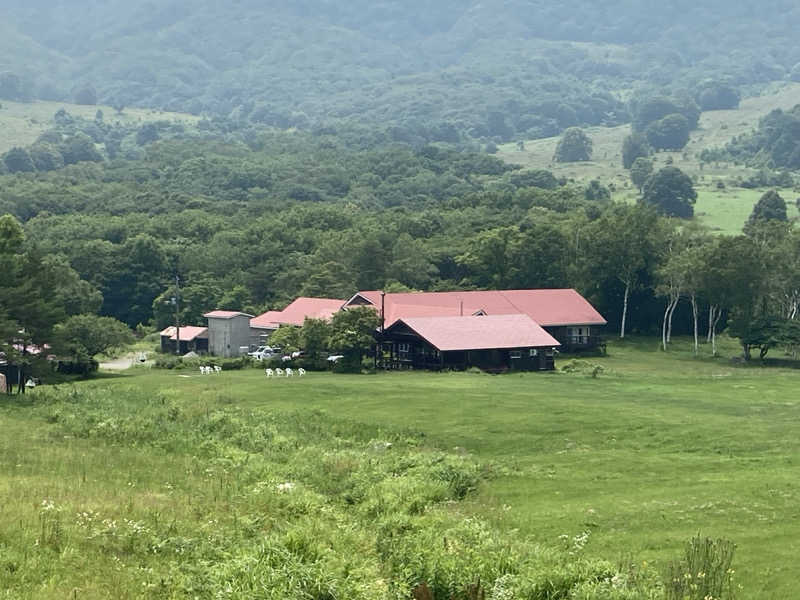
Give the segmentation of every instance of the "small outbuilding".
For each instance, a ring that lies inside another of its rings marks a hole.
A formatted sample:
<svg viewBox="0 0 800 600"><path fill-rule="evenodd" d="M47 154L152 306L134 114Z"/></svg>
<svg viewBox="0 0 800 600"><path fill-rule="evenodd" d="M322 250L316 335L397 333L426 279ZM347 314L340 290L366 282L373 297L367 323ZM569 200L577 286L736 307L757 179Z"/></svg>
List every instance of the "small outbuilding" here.
<svg viewBox="0 0 800 600"><path fill-rule="evenodd" d="M226 358L242 356L250 350L251 336L250 321L254 315L240 312L219 310L207 313L203 316L208 319L208 351L213 355Z"/></svg>
<svg viewBox="0 0 800 600"><path fill-rule="evenodd" d="M554 369L554 352L560 345L558 341L527 315L513 314L507 315L420 317L401 318L397 320L379 336L378 353L378 366L395 369L409 368L418 369L465 369L469 367L476 367L489 371L545 371Z"/></svg>
<svg viewBox="0 0 800 600"><path fill-rule="evenodd" d="M175 326L167 328L160 333L161 337L161 351L165 353L175 353L178 340L180 338L180 355L184 355L190 352L194 352L198 354L203 354L209 352L209 331L207 327L186 326L180 327L179 336L177 334Z"/></svg>

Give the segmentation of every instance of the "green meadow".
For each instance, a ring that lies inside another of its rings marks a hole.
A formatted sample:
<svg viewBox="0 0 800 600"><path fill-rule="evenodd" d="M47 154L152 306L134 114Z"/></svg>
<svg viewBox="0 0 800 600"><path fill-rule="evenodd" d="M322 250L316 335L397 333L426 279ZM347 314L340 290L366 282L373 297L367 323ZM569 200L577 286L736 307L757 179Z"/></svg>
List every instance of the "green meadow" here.
<svg viewBox="0 0 800 600"><path fill-rule="evenodd" d="M0 586L17 598L188 597L186 566L164 568L166 557L183 551L199 564L223 564L197 577L197 598L248 564L239 549L304 513L303 526L281 532L283 542L326 557L325 567L363 581L390 581L385 569L404 552L423 557L428 547L417 538L409 551L403 537L373 559L344 567L316 546L370 557L393 515L443 503L436 519L478 518L505 540L525 541L521 554L547 562L538 552L564 552L580 565L600 559L657 573L679 556L686 541L696 534L736 542L735 568L740 598L779 599L794 597L800 542L800 405L796 364L779 355L766 365L737 363L735 343L725 342L720 357L693 357L685 338L664 354L652 338L611 344L608 356L586 359L605 370L595 378L585 372L544 374L396 373L357 376L311 373L303 378L267 380L260 370L227 371L217 375L135 368L124 374L2 400L0 410ZM383 464L363 448L416 465L411 479L393 463L388 480L377 477L360 464ZM307 597L369 597L386 589L337 588L338 592ZM296 483L303 496L261 495L260 486L272 490L283 481ZM407 486L369 504L368 495L404 480ZM258 597L253 587L220 597ZM434 454L452 466L431 468ZM203 545L217 539L219 555ZM265 441L249 432L253 429L267 431ZM494 557L491 544L478 554ZM232 427L237 418L252 429Z"/></svg>

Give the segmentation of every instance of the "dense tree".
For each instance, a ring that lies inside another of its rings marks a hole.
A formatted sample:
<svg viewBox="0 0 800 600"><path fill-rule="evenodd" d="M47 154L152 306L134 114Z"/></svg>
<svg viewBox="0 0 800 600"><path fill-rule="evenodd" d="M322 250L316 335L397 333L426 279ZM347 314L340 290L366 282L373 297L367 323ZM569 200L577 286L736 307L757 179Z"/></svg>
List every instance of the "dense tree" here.
<svg viewBox="0 0 800 600"><path fill-rule="evenodd" d="M754 207L746 226L752 227L757 221L767 221L771 220L778 221L787 221L787 208L784 200L776 190L769 190L763 194Z"/></svg>
<svg viewBox="0 0 800 600"><path fill-rule="evenodd" d="M690 133L690 125L688 119L681 114L670 114L659 120L652 123L647 127L646 132L647 140L652 147L657 150L671 150L675 151L683 149L689 141Z"/></svg>
<svg viewBox="0 0 800 600"><path fill-rule="evenodd" d="M66 140L60 148L61 153L65 164L70 165L85 161L96 162L102 161L102 155L98 152L92 139L87 135L83 133L79 133Z"/></svg>
<svg viewBox="0 0 800 600"><path fill-rule="evenodd" d="M133 342L133 335L130 329L124 324L110 317L102 317L90 314L73 316L55 327L55 338L58 348L63 352L68 353L74 357L87 357L91 358L112 348L120 347Z"/></svg>
<svg viewBox="0 0 800 600"><path fill-rule="evenodd" d="M638 157L630 168L630 175L632 183L636 186L639 191L641 192L646 182L653 172L653 162L648 158L642 157Z"/></svg>
<svg viewBox="0 0 800 600"><path fill-rule="evenodd" d="M607 202L611 200L611 193L609 189L601 184L599 180L591 180L584 191L584 195L587 201L602 203Z"/></svg>
<svg viewBox="0 0 800 600"><path fill-rule="evenodd" d="M718 81L710 81L702 84L698 89L696 95L696 100L698 104L703 111L734 109L738 108L741 98L740 92L731 85Z"/></svg>
<svg viewBox="0 0 800 600"><path fill-rule="evenodd" d="M30 157L36 169L43 172L57 170L64 167L64 160L60 151L52 144L45 142L40 142L30 147L29 151Z"/></svg>
<svg viewBox="0 0 800 600"><path fill-rule="evenodd" d="M26 149L18 147L14 147L3 156L3 161L9 173L26 172L36 172L36 167L29 153Z"/></svg>
<svg viewBox="0 0 800 600"><path fill-rule="evenodd" d="M320 361L323 357L323 352L328 349L330 337L332 333L331 325L326 320L320 319L312 319L306 318L300 331L300 343L308 358L313 361Z"/></svg>
<svg viewBox="0 0 800 600"><path fill-rule="evenodd" d="M566 130L561 137L559 141L555 152L554 159L557 162L574 162L587 161L591 160L592 150L592 140L581 128L573 127Z"/></svg>
<svg viewBox="0 0 800 600"><path fill-rule="evenodd" d="M98 100L96 89L91 84L87 84L80 87L75 94L75 103L81 105L96 105Z"/></svg>
<svg viewBox="0 0 800 600"><path fill-rule="evenodd" d="M623 165L625 169L630 169L638 158L648 158L653 151L649 144L646 137L643 133L635 132L625 138L622 149Z"/></svg>
<svg viewBox="0 0 800 600"><path fill-rule="evenodd" d="M362 358L370 351L375 341L375 333L380 324L380 316L372 307L360 307L336 313L333 317L331 323L331 334L329 340L330 350L342 353L345 357L338 366L345 370L360 370Z"/></svg>
<svg viewBox="0 0 800 600"><path fill-rule="evenodd" d="M620 322L620 337L624 338L627 330L629 301L632 293L643 284L658 262L664 234L656 213L651 207L641 205L633 206L615 205L588 226L582 253L585 261L584 267L592 287L596 289L605 283L616 282L622 285L622 308Z"/></svg>
<svg viewBox="0 0 800 600"><path fill-rule="evenodd" d="M677 168L669 166L658 171L645 182L642 193L642 201L656 208L661 214L683 218L691 218L695 212L693 206L697 198L697 193L690 177Z"/></svg>

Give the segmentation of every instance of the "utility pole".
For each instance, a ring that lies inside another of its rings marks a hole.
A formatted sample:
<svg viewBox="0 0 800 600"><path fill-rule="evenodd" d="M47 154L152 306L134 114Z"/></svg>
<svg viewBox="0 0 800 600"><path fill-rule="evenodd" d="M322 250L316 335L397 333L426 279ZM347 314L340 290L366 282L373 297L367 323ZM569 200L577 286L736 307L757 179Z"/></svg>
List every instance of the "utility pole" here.
<svg viewBox="0 0 800 600"><path fill-rule="evenodd" d="M176 272L175 279L175 299L174 297L175 310L176 343L176 355L180 356L180 307L180 281L179 276Z"/></svg>

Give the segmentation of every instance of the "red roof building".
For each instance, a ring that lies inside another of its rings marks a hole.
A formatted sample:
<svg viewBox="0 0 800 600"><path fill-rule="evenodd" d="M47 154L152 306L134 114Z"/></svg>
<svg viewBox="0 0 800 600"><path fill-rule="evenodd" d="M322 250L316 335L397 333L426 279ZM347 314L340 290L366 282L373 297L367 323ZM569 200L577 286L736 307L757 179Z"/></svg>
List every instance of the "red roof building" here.
<svg viewBox="0 0 800 600"><path fill-rule="evenodd" d="M183 355L190 352L203 353L208 351L209 337L209 332L207 327L183 326L179 329L180 335L180 354ZM176 333L176 327L172 326L160 331L161 339L161 351L167 353L174 353L176 349L176 344L178 340Z"/></svg>
<svg viewBox="0 0 800 600"><path fill-rule="evenodd" d="M385 326L389 326L399 319L407 317L442 316L466 316L476 314L496 315L525 314L544 327L605 325L606 321L585 298L573 289L540 289L536 290L511 290L391 293L385 294L383 301L384 305ZM381 291L364 291L356 294L345 306L369 305L381 309Z"/></svg>
<svg viewBox="0 0 800 600"><path fill-rule="evenodd" d="M414 332L440 352L457 351L526 348L554 348L560 346L559 342L526 315L499 315L495 316L420 317L399 319L394 326L395 330L402 325Z"/></svg>
<svg viewBox="0 0 800 600"><path fill-rule="evenodd" d="M525 315L542 327L564 347L570 350L595 348L602 345L602 340L597 334L606 321L583 296L573 289L539 289L535 290L512 290L391 293L383 295L380 291L360 291L346 303L345 307L369 305L384 313L384 327L389 328L397 321L417 317Z"/></svg>
<svg viewBox="0 0 800 600"><path fill-rule="evenodd" d="M420 317L400 318L383 332L380 348L380 363L397 368L430 368L434 369L451 368L459 369L475 366L488 370L552 370L554 366L554 350L560 343L528 316L521 314L508 315Z"/></svg>
<svg viewBox="0 0 800 600"><path fill-rule="evenodd" d="M328 320L344 306L346 300L335 299L300 297L294 301L281 311L270 311L251 319L251 327L258 329L276 329L282 325L302 326L306 318L321 319Z"/></svg>

